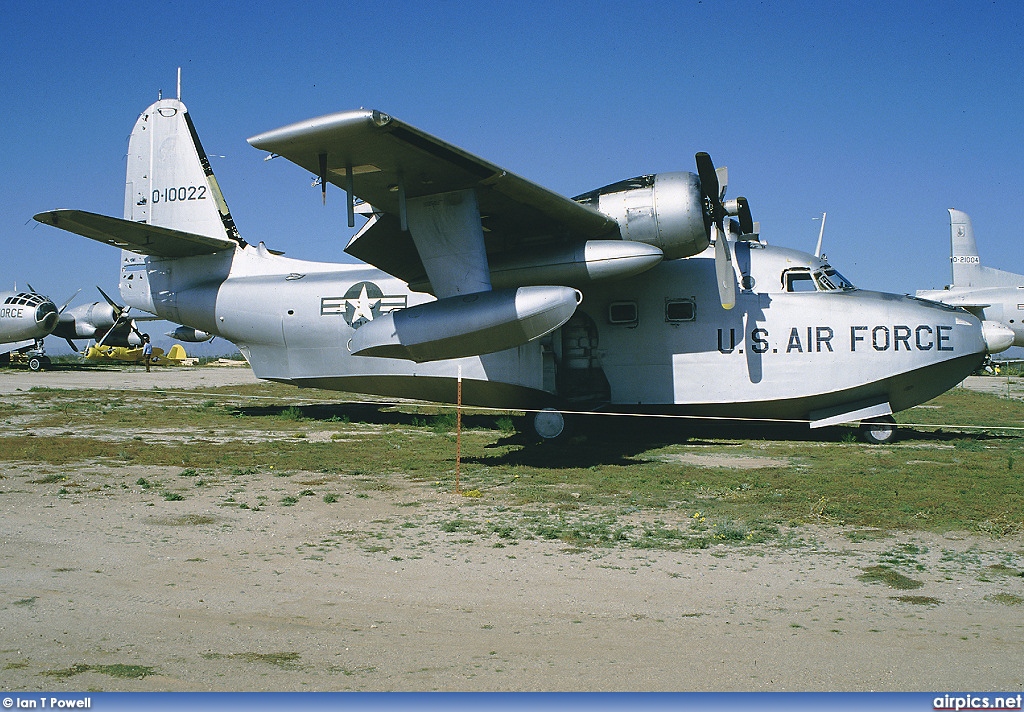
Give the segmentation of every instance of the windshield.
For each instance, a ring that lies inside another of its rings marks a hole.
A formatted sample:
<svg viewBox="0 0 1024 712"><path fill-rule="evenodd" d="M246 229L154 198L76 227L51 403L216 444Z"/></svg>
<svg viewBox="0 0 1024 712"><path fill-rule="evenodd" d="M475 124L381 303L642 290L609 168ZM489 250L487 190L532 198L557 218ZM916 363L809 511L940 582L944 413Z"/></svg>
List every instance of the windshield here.
<svg viewBox="0 0 1024 712"><path fill-rule="evenodd" d="M854 285L837 271L829 266L814 273L815 280L822 291L850 290L855 289Z"/></svg>

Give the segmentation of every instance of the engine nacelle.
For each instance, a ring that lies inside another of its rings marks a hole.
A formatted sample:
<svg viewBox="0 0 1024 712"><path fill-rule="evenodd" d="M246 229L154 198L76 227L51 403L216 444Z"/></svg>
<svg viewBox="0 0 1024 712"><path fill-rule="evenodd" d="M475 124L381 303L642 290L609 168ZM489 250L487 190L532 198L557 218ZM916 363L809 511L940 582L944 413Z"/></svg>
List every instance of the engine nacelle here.
<svg viewBox="0 0 1024 712"><path fill-rule="evenodd" d="M580 202L590 205L619 222L621 239L654 245L662 250L667 260L692 256L703 252L710 243L704 218L703 199L698 176L689 172L673 172L642 176L613 184L576 198Z"/></svg>

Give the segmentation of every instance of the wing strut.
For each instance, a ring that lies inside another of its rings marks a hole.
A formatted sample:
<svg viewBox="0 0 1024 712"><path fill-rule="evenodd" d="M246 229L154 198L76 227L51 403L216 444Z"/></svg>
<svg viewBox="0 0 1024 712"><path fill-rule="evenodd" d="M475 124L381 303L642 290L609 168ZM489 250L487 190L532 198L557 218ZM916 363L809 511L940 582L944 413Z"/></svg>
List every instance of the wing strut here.
<svg viewBox="0 0 1024 712"><path fill-rule="evenodd" d="M322 202L324 206L326 204L327 168L327 153L322 152L318 154L319 170L319 177L322 190Z"/></svg>
<svg viewBox="0 0 1024 712"><path fill-rule="evenodd" d="M439 298L477 293L491 290L490 275L476 193L472 188L457 191L414 198L406 201L408 226L435 295Z"/></svg>
<svg viewBox="0 0 1024 712"><path fill-rule="evenodd" d="M349 228L355 227L355 220L354 203L355 199L354 186L354 176L352 166L350 162L346 162L345 168L346 188L347 219Z"/></svg>
<svg viewBox="0 0 1024 712"><path fill-rule="evenodd" d="M355 205L354 172L350 161L346 161L344 174L345 178L346 201L347 223L349 228L355 227ZM318 176L321 187L322 195L322 203L326 206L326 193L328 181L328 152L318 152Z"/></svg>
<svg viewBox="0 0 1024 712"><path fill-rule="evenodd" d="M399 204L399 211L400 227L403 232L408 230L408 210L404 176L399 172L397 187Z"/></svg>

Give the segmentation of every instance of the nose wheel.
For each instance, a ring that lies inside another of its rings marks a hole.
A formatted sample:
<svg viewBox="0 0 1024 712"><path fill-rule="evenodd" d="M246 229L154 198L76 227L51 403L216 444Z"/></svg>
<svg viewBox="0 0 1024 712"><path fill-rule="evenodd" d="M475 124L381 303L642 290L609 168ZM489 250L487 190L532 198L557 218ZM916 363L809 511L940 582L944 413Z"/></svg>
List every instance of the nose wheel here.
<svg viewBox="0 0 1024 712"><path fill-rule="evenodd" d="M860 436L864 442L871 444L888 444L894 442L896 438L896 424L895 419L891 416L884 416L870 420L863 421L860 426Z"/></svg>

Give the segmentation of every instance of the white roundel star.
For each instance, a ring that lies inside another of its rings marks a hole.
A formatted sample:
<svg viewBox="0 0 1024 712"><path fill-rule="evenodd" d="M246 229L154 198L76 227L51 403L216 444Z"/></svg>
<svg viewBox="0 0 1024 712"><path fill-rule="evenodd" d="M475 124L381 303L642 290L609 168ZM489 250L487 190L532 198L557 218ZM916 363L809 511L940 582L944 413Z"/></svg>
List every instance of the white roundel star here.
<svg viewBox="0 0 1024 712"><path fill-rule="evenodd" d="M367 293L367 288L364 282L359 297L355 300L348 300L354 307L354 312L352 318L353 323L363 318L367 321L372 321L374 317L371 310L380 303L380 298L370 298Z"/></svg>

